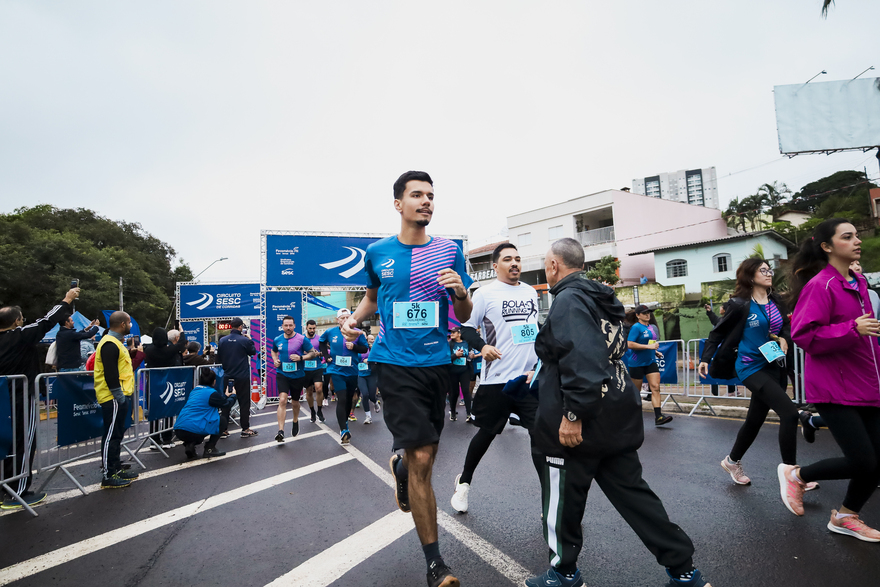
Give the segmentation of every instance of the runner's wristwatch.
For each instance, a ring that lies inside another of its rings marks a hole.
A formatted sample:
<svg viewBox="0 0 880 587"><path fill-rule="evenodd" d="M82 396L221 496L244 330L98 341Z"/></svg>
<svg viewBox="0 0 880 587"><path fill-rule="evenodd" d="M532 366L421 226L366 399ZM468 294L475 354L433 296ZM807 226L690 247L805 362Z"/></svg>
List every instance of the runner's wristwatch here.
<svg viewBox="0 0 880 587"><path fill-rule="evenodd" d="M574 422L578 420L578 416L573 412L569 411L566 411L565 415L567 419L571 422Z"/></svg>

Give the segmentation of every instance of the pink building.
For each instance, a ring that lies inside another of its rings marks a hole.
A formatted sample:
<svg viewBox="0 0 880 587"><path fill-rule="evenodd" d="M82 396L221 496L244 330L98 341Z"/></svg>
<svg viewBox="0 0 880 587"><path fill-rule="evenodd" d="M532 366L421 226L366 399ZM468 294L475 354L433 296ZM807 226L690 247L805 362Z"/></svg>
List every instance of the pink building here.
<svg viewBox="0 0 880 587"><path fill-rule="evenodd" d="M631 257L631 253L682 243L720 238L728 236L728 229L720 210L665 200L618 190L606 190L508 217L507 222L510 242L516 244L523 258L523 281L534 284L547 282L543 270L543 259L552 242L564 237L576 238L583 245L588 266L609 254L621 262L619 274L625 284L636 284L643 273L651 281L655 281L653 253Z"/></svg>

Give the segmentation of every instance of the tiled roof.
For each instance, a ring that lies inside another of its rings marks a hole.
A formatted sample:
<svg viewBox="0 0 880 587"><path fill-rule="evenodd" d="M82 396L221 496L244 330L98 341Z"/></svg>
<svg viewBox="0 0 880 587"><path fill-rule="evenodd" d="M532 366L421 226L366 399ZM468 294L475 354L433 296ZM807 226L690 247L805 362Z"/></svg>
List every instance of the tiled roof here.
<svg viewBox="0 0 880 587"><path fill-rule="evenodd" d="M770 230L740 233L720 238L707 240L676 244L630 253L630 255L637 255L664 251L723 242L743 239L766 235L776 239L788 247L795 247L795 245L774 231Z"/></svg>

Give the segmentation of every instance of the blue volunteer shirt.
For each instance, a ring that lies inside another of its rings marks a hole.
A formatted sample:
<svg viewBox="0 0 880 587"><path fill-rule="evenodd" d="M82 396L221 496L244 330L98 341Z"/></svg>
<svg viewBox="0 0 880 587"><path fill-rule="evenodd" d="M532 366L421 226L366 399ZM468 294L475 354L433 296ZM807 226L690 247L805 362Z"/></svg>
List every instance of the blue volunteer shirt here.
<svg viewBox="0 0 880 587"><path fill-rule="evenodd" d="M468 288L473 282L466 272L465 258L460 248L451 240L434 236L426 245L403 245L395 235L375 242L366 249L365 264L368 289L378 289L379 332L371 352L371 362L424 367L450 364L450 351L446 340L450 324L459 325L453 314L450 292L438 284L439 271L449 268L460 274L464 287Z"/></svg>
<svg viewBox="0 0 880 587"><path fill-rule="evenodd" d="M360 354L352 350L348 349L345 345L345 340L338 326L324 332L320 338L320 343L329 343L329 351L332 361L327 367L327 372L332 375L338 375L348 377L358 377L358 365L360 362ZM356 345L368 345L365 336L360 335L354 343ZM342 364L347 362L347 366Z"/></svg>
<svg viewBox="0 0 880 587"><path fill-rule="evenodd" d="M738 377L741 381L759 371L769 363L758 348L770 341L769 332L776 334L780 332L783 321L782 317L772 300L763 306L752 300L750 303L749 312L738 348L737 358L735 366Z"/></svg>
<svg viewBox="0 0 880 587"><path fill-rule="evenodd" d="M650 349L629 349L630 354L629 367L642 367L647 366L655 362L656 358L655 351ZM638 344L647 345L651 340L655 340L653 334L649 328L638 322L631 327L627 340Z"/></svg>
<svg viewBox="0 0 880 587"><path fill-rule="evenodd" d="M301 356L315 349L306 337L301 334L295 332L294 336L288 339L282 334L274 339L272 349L279 354L279 358L282 364L276 373L280 373L291 379L297 379L304 376L304 361L290 361L290 355L292 354Z"/></svg>

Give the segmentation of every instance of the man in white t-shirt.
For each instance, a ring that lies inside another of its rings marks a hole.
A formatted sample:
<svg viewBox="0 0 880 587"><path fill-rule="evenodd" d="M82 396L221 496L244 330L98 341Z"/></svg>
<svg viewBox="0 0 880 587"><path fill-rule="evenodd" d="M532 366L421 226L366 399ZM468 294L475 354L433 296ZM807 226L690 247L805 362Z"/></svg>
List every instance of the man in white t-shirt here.
<svg viewBox="0 0 880 587"><path fill-rule="evenodd" d="M495 437L502 432L511 414L518 415L521 425L531 432L538 404L537 398L528 391L537 361L534 345L538 330L538 298L534 288L519 281L521 258L515 246L509 243L502 243L494 250L492 258L497 277L495 281L476 290L473 296L473 308L470 318L462 327L462 338L474 349L479 349L483 357L481 384L473 398L472 413L478 431L469 444L462 473L455 479L455 493L451 500L452 507L461 513L468 510L468 493L474 471ZM482 329L485 341L475 332L478 327Z"/></svg>

